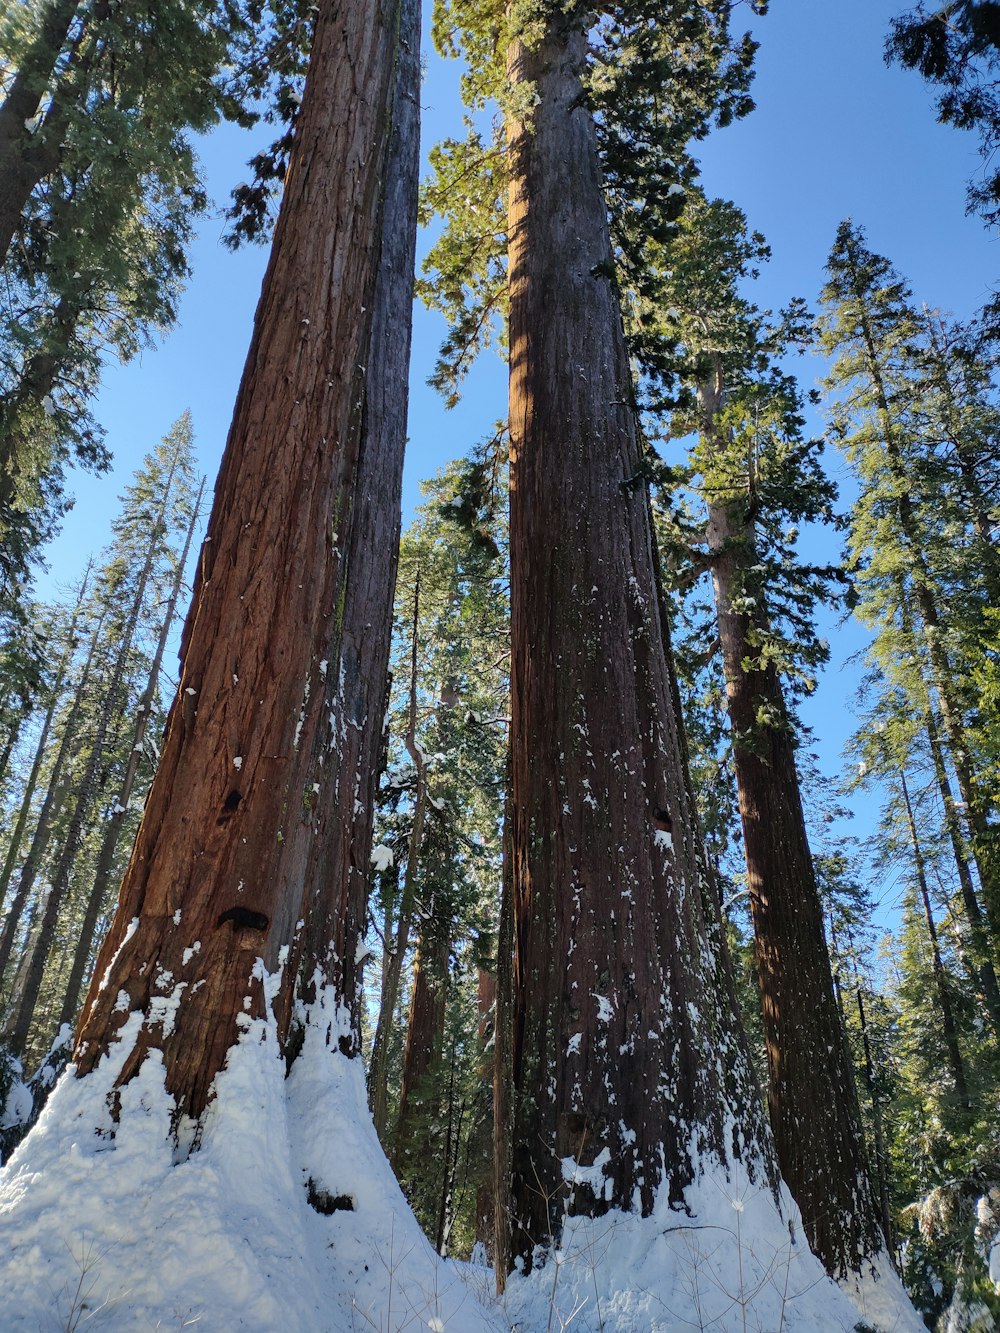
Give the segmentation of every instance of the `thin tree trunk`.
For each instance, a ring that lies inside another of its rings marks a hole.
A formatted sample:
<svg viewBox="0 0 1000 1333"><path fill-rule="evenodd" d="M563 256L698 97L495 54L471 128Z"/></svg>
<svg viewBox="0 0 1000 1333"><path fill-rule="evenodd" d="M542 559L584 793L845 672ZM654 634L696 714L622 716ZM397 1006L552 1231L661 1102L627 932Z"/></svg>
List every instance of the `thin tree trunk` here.
<svg viewBox="0 0 1000 1333"><path fill-rule="evenodd" d="M768 1068L768 1106L780 1170L801 1212L810 1246L835 1278L860 1270L865 1259L886 1249L870 1179L852 1061L835 995L818 888L802 806L792 730L777 669L754 646L754 633L768 630L762 607L753 618L738 607L743 571L759 564L752 524L746 516L747 496L734 499L709 498L707 529L742 830ZM722 451L727 444L715 438L724 389L721 356L715 354L713 373L700 390L706 444Z"/></svg>
<svg viewBox="0 0 1000 1333"><path fill-rule="evenodd" d="M400 1174L404 1174L406 1158L412 1156L413 1102L423 1080L440 1057L445 1029L449 941L446 935L441 935L429 945L422 937L414 964L410 1006L408 1018L399 1095L399 1109L395 1127L392 1158ZM423 1145L417 1145L418 1154Z"/></svg>
<svg viewBox="0 0 1000 1333"><path fill-rule="evenodd" d="M641 469L629 365L612 273L612 255L593 123L581 85L588 47L583 16L554 12L530 49L515 41L507 55L510 82L533 92L530 124L511 120L509 212L513 847L514 936L512 1249L530 1267L534 1245L551 1243L567 1213L594 1215L611 1208L651 1210L659 1187L677 1205L700 1167L694 1140L706 1157L727 1162L729 1116L744 1126L748 1167L765 1189L773 1171L742 1031L731 1009L718 897L707 877L688 787L666 652L647 496L627 484ZM587 1183L566 1181L565 1159L585 1167L601 1162ZM698 1057L707 1041L718 1051L718 1061Z"/></svg>
<svg viewBox="0 0 1000 1333"><path fill-rule="evenodd" d="M205 486L203 478L196 498L161 625L146 688L137 705L132 747L117 796L107 821L94 874L94 878L76 945L56 1030L73 1022L79 1006L80 992L90 959L98 922L107 898L112 867L139 769L143 748L159 686L159 678L167 642L172 628Z"/></svg>
<svg viewBox="0 0 1000 1333"><path fill-rule="evenodd" d="M67 670L76 648L76 632L93 564L92 559L87 565L67 635L64 651L56 670L48 705L21 803L0 876L0 907L5 901L29 816L41 769L55 712L63 692ZM0 978L6 965L0 964Z"/></svg>
<svg viewBox="0 0 1000 1333"><path fill-rule="evenodd" d="M343 737L330 731L330 697L337 687L343 640L343 609L350 584L364 573L365 550L350 570L365 368L377 267L398 26L393 0L339 6L325 0L318 7L312 54L285 192L183 642L181 682L114 921L102 949L84 1009L76 1049L76 1073L88 1076L131 1013L143 1016L115 1083L128 1083L153 1047L162 1053L166 1088L180 1117L201 1118L227 1055L247 1018L273 1018L278 1044L286 1045L304 952L310 987L334 985L332 952L353 981L356 966L342 949L347 887L325 853L340 810L336 765ZM185 986L171 1031L158 1018L157 979L167 971ZM266 990L264 972L281 980ZM383 699L384 679L371 684Z"/></svg>
<svg viewBox="0 0 1000 1333"><path fill-rule="evenodd" d="M460 1108L457 1125L455 1115L455 1081L456 1047L453 1041L451 1051L444 1154L441 1190L436 1231L435 1248L439 1255L446 1256L449 1227L449 1206L452 1196L457 1167L462 1113Z"/></svg>
<svg viewBox="0 0 1000 1333"><path fill-rule="evenodd" d="M932 954L932 962L942 1027L942 1033L956 1092L961 1103L967 1109L971 1106L963 1061L944 967L941 957L937 931L930 902L923 851L920 844L905 772L900 768L898 772L918 887L921 896Z"/></svg>
<svg viewBox="0 0 1000 1333"><path fill-rule="evenodd" d="M907 554L913 589L930 671L930 679L937 699L952 764L972 835L973 848L980 876L990 934L994 942L1000 941L1000 872L993 846L994 837L986 815L988 805L973 770L962 729L961 710L946 650L932 579L922 547L918 518L898 440L874 337L862 306L861 323L868 373L875 391L878 414L886 456L895 484L895 503L900 533Z"/></svg>
<svg viewBox="0 0 1000 1333"><path fill-rule="evenodd" d="M386 939L381 1002L371 1055L369 1085L373 1120L381 1141L386 1143L388 1132L387 1095L388 1051L390 1030L398 1001L403 967L415 916L417 876L426 815L427 797L426 760L416 737L417 711L417 667L420 576L418 570L415 586L411 642L411 670L408 727L405 744L415 770L414 808L394 943L390 953Z"/></svg>
<svg viewBox="0 0 1000 1333"><path fill-rule="evenodd" d="M928 703L924 711L924 728L927 735L936 781L943 805L945 826L953 853L977 976L977 983L983 995L990 1020L995 1044L1000 1051L1000 989L993 960L998 943L992 948L987 926L975 888L966 853L966 844L948 774L936 720Z"/></svg>
<svg viewBox="0 0 1000 1333"><path fill-rule="evenodd" d="M0 934L0 981L8 967L20 919L36 880L53 831L67 794L62 786L64 769L75 752L80 715L98 648L106 614L104 610L93 633L88 653L72 703L64 724L59 746L49 778L47 791L41 807L28 853L20 870L17 889Z"/></svg>
<svg viewBox="0 0 1000 1333"><path fill-rule="evenodd" d="M45 965L55 934L61 908L69 889L72 871L98 789L99 770L104 760L109 728L122 711L122 687L129 658L165 532L173 482L180 455L179 443L166 478L160 503L123 627L114 662L98 715L94 735L59 859L54 872L39 934L22 961L15 983L12 1003L5 1018L3 1035L15 1051L22 1050L27 1040L44 975Z"/></svg>
<svg viewBox="0 0 1000 1333"><path fill-rule="evenodd" d="M888 1157L886 1149L882 1109L877 1090L875 1069L870 1040L861 980L855 963L855 990L865 1063L866 1079L871 1103L876 1172L879 1189L879 1199L883 1230L890 1249L893 1243L893 1232L888 1183Z"/></svg>
<svg viewBox="0 0 1000 1333"><path fill-rule="evenodd" d="M493 1073L495 1062L497 976L481 967L478 971L478 1008L479 1020L478 1033L480 1048L483 1057L481 1087L481 1095L488 1110L488 1146L493 1144ZM481 1130L476 1139L476 1168L481 1169L483 1161L487 1161L489 1170L476 1184L475 1241L482 1246L492 1261L494 1238L495 1195L492 1174L492 1154L482 1142ZM486 1052L492 1044L494 1049L493 1059L486 1060Z"/></svg>

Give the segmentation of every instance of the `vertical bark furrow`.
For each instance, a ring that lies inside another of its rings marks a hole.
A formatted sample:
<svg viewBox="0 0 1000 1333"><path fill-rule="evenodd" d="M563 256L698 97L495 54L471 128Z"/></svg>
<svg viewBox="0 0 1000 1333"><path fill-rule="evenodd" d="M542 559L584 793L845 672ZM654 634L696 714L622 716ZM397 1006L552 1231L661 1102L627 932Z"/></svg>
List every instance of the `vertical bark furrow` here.
<svg viewBox="0 0 1000 1333"><path fill-rule="evenodd" d="M262 1017L267 1007L257 961L283 978L273 1003L281 1041L287 1033L309 919L343 894L336 860L323 888L324 834L337 825L339 735L330 736L327 680L341 665L344 601L350 577L345 556L360 443L360 417L378 257L398 17L393 0L338 6L326 0L318 9L312 55L284 198L220 475L193 601L183 635L181 681L115 920L103 947L78 1032L77 1072L88 1074L131 1011L143 1013L141 1032L120 1077L132 1078L151 1044L163 1050L167 1086L181 1115L200 1117L227 1052L239 1037L238 1016ZM183 1000L171 1031L157 1022L155 1000L183 984Z"/></svg>
<svg viewBox="0 0 1000 1333"><path fill-rule="evenodd" d="M532 1248L557 1234L564 1211L597 1213L611 1207L649 1211L661 1185L677 1201L698 1170L697 1149L727 1159L724 1124L735 1107L745 1122L748 1166L760 1176L770 1172L737 1020L729 1011L717 898L706 888L667 661L646 495L623 485L640 467L629 368L611 268L611 250L593 122L581 92L587 40L579 14L554 17L537 48L513 45L507 63L514 84L532 83L536 100L530 124L512 122L509 220L514 967L513 1250L530 1262ZM573 1165L603 1164L597 1187L565 1184Z"/></svg>

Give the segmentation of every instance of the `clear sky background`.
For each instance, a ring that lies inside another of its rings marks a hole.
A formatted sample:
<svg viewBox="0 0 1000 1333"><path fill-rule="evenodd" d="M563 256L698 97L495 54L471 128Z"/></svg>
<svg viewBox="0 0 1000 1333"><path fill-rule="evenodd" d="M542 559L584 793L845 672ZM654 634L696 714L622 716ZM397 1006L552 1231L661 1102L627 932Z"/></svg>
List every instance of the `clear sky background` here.
<svg viewBox="0 0 1000 1333"><path fill-rule="evenodd" d="M867 229L871 248L890 257L911 282L917 299L964 317L974 312L1000 277L1000 249L977 218L965 216L965 182L979 162L975 137L936 125L930 91L917 75L884 65L881 52L890 21L906 0L773 0L769 16L751 20L760 44L754 114L699 146L707 192L734 200L772 245L773 259L756 287L757 303L777 307L798 294L815 304L837 224L848 215ZM96 410L115 458L115 471L98 479L75 473L68 486L78 499L49 555L50 576L40 582L43 594L76 578L88 555L107 541L118 494L135 467L186 407L192 411L201 465L212 481L217 471L249 339L266 253L257 246L234 255L220 244L224 225L218 215L204 219L192 255L193 276L181 305L179 325L127 368L109 366ZM419 496L419 481L468 449L505 413L506 373L492 352L470 376L462 403L449 413L425 383L444 332L442 320L416 307L408 453L404 491L404 524ZM849 703L858 675L846 662L866 641L858 626L830 627L833 660L807 710L822 768L834 777L841 767L840 750L853 725ZM461 134L457 67L436 57L425 35L426 74L422 97L424 150L444 134ZM200 146L211 192L221 208L257 140L224 126ZM824 368L818 358L806 356L798 368L804 387L811 387ZM860 834L869 831L870 809L857 821ZM830 469L843 480L843 466L833 455Z"/></svg>

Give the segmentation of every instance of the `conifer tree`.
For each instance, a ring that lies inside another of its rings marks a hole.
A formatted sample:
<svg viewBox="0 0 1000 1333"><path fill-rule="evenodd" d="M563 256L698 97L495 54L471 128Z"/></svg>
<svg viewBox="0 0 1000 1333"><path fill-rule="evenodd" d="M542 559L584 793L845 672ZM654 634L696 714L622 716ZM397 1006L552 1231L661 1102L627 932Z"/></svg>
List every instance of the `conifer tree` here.
<svg viewBox="0 0 1000 1333"><path fill-rule="evenodd" d="M450 995L445 959L468 948L470 931L483 939L477 957L492 930L495 906L484 893L483 881L499 864L497 817L506 750L508 633L504 517L498 513L504 476L499 460L503 432L423 486L427 499L401 543L401 570L397 595L397 649L390 700L388 770L379 825L380 929L383 937L381 988L368 1078L374 1118L386 1142L396 1146L405 1134L405 1096L395 1125L387 1115L393 1023L409 947L417 930L424 964L414 973L413 988L420 984L420 1002L411 1004L411 1013L425 1014L429 988ZM409 1082L423 1075L424 1042L407 1038L410 1057L419 1063ZM470 1008L465 1018L471 1032L479 1021ZM446 1017L443 1003L434 1011L442 1023Z"/></svg>
<svg viewBox="0 0 1000 1333"><path fill-rule="evenodd" d="M406 212L382 197L381 179L402 182L398 197L405 206L415 140L402 126L415 126L417 46L411 9L400 48L394 8L321 6L293 159L184 639L181 683L118 909L96 971L109 970L109 987L92 986L81 1022L76 1054L77 1076L91 1077L125 1017L109 993L127 992L141 1027L117 1083L132 1079L152 1048L163 1054L166 1087L181 1118L197 1121L209 1101L214 1079L248 1016L272 1020L281 1049L288 1043L299 979L309 1050L357 1050L356 1025L333 1020L335 1003L353 1013L358 894L346 867L367 863L354 812L370 785L370 766L339 763L346 736L357 735L359 755L370 755L385 686L375 673L359 674L363 630L356 617L391 602L391 563L382 566L375 531L393 526L392 501L403 437L398 370L371 377L387 397L384 429L361 440L363 378L376 282L377 239L385 219L383 267L392 294L377 355L406 342L407 271L397 258L412 242ZM188 984L172 1027L161 1023L157 978L169 967ZM393 106L399 111L396 166L385 169ZM256 956L281 982L266 991ZM393 102L393 67L399 52L400 83ZM373 631L372 653L388 652Z"/></svg>
<svg viewBox="0 0 1000 1333"><path fill-rule="evenodd" d="M0 20L0 59L10 71L0 103L0 260L4 274L0 327L0 603L25 593L12 586L30 582L30 561L65 509L64 474L70 460L101 471L110 462L91 403L107 357L127 361L175 318L195 218L208 206L192 140L224 117L249 125L260 111L238 73L254 56L254 24L263 24L269 4L239 0L122 4L115 0L42 0L18 21Z"/></svg>
<svg viewBox="0 0 1000 1333"><path fill-rule="evenodd" d="M69 768L79 748L79 734L86 697L99 662L106 607L98 613L69 703L57 729L58 743L47 777L45 795L39 810L28 851L18 873L18 882L0 932L0 981L8 968L19 934L25 936L25 914L58 820L68 795Z"/></svg>
<svg viewBox="0 0 1000 1333"><path fill-rule="evenodd" d="M519 110L509 112L508 257L510 348L514 1012L513 1251L529 1266L535 1248L557 1235L565 1213L598 1214L612 1208L650 1212L659 1191L677 1203L700 1169L692 1136L717 1160L729 1160L723 1125L733 1115L744 1124L745 1166L764 1183L772 1172L733 1001L714 886L706 877L684 760L645 488L630 483L640 469L628 357L613 276L612 248L593 117L582 94L587 62L586 17L572 9L542 18L535 31L513 33L506 60ZM713 1070L692 1056L704 1041L720 1056ZM573 1186L565 1185L565 1160L581 1168Z"/></svg>
<svg viewBox="0 0 1000 1333"><path fill-rule="evenodd" d="M834 1276L860 1270L865 1260L886 1248L871 1187L853 1071L836 1002L796 760L796 723L785 694L796 669L810 689L806 668L826 655L811 622L815 600L833 598L837 571L804 565L794 557L794 535L801 522L832 519L833 492L818 463L819 444L802 438L802 402L796 385L776 364L803 319L790 316L787 329L775 328L739 291L738 283L766 253L761 237L747 235L745 218L731 205L693 201L662 262L670 271L671 325L678 335L696 387L697 407L691 414L675 414L674 431L681 436L693 425L701 434L687 464L706 514L692 558L711 572L731 739L768 1061L768 1101L779 1166L800 1209L811 1246ZM814 1127L807 1140L800 1131L806 1120Z"/></svg>
<svg viewBox="0 0 1000 1333"><path fill-rule="evenodd" d="M997 837L984 780L990 758L976 750L977 731L971 724L970 647L995 658L985 591L980 539L964 485L949 487L939 465L940 431L929 433L922 415L929 401L915 394L921 321L905 284L886 259L868 250L862 231L847 221L841 225L829 263L821 332L823 348L836 358L827 383L838 395L832 421L860 478L861 494L852 514L851 559L861 596L860 615L878 630L884 659L891 657L891 643L905 642L904 656L897 655L894 670L909 670L909 685L940 723L943 741L957 783L979 879L994 962L1000 934L1000 871L996 850Z"/></svg>
<svg viewBox="0 0 1000 1333"><path fill-rule="evenodd" d="M85 910L73 948L73 961L68 976L56 1026L57 1032L71 1025L78 1011L81 990L91 959L100 916L107 908L113 869L145 753L150 724L159 712L160 676L168 639L175 627L175 617L196 525L200 516L200 505L204 487L204 478L191 505L187 529L180 554L176 557L171 586L162 613L160 626L146 682L135 709L135 722L118 790L106 817Z"/></svg>
<svg viewBox="0 0 1000 1333"><path fill-rule="evenodd" d="M42 720L31 766L25 779L22 798L15 821L10 831L8 845L0 877L0 906L4 903L21 848L22 840L27 827L56 711L67 683L66 679L72 658L78 646L76 637L93 564L90 560L82 578L76 603L66 631L63 649L50 686L49 702ZM0 964L0 979L3 974L5 964Z"/></svg>
<svg viewBox="0 0 1000 1333"><path fill-rule="evenodd" d="M125 494L121 516L114 522L115 540L98 575L98 595L108 609L105 616L107 665L98 682L99 700L86 741L86 754L69 800L71 812L61 836L58 855L51 869L45 904L32 943L22 959L4 1026L4 1036L19 1053L23 1050L33 1019L48 956L83 841L104 784L112 737L124 712L131 662L143 624L160 598L161 581L170 558L169 542L178 508L183 512L190 502L191 426L189 413L184 415L142 466Z"/></svg>
<svg viewBox="0 0 1000 1333"><path fill-rule="evenodd" d="M915 8L892 20L885 48L886 59L918 71L937 90L936 105L939 122L977 131L986 168L983 179L970 185L970 205L980 210L988 222L994 225L1000 212L1000 174L990 163L1000 139L1000 89L997 76L1000 69L1000 7L995 0L949 0L929 6L922 0Z"/></svg>

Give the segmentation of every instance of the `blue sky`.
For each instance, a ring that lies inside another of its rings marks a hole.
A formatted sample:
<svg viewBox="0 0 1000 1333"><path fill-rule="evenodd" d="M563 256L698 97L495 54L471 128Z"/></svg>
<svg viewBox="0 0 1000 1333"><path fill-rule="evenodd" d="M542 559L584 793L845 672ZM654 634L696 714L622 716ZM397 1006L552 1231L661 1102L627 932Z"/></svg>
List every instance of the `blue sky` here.
<svg viewBox="0 0 1000 1333"><path fill-rule="evenodd" d="M977 219L965 216L965 181L978 164L975 138L935 124L930 92L917 75L883 65L882 48L890 20L904 0L772 0L771 14L753 23L760 43L755 114L700 145L706 190L736 201L771 244L774 256L757 287L757 302L778 307L795 294L815 303L836 226L848 214L867 229L872 248L888 255L909 279L918 299L963 316L973 313L1000 274L1000 250ZM203 471L215 478L247 346L266 256L258 247L233 255L221 245L222 223L217 216L205 220L192 256L194 273L181 306L179 324L165 340L125 368L109 367L97 408L116 461L113 476L70 478L77 502L50 554L51 580L64 585L76 576L90 552L106 542L117 494L139 461L185 408L191 407ZM418 308L415 314L410 436L403 504L409 509L419 498L418 483L480 438L505 411L505 373L492 353L470 377L461 406L448 413L425 383L443 332L442 322ZM837 771L840 747L852 727L848 703L856 674L841 663L865 642L857 627L830 630L835 660L807 711L824 769ZM458 68L437 58L425 40L424 148L446 133L459 133ZM254 140L225 126L204 142L201 151L213 196L221 203L242 175ZM798 368L806 388L823 372L820 360L806 356Z"/></svg>

